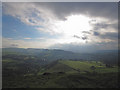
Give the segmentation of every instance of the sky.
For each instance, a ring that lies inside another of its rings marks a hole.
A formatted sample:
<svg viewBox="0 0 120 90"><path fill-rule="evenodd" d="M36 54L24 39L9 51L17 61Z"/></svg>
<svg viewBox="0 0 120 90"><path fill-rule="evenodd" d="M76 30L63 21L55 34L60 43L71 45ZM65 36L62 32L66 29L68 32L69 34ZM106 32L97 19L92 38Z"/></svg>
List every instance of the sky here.
<svg viewBox="0 0 120 90"><path fill-rule="evenodd" d="M34 3L26 2L3 2L2 5L2 47L5 48L34 48L55 49L61 49L76 52L91 52L97 50L117 50L118 48L118 3L114 2L61 2L32 2Z"/></svg>

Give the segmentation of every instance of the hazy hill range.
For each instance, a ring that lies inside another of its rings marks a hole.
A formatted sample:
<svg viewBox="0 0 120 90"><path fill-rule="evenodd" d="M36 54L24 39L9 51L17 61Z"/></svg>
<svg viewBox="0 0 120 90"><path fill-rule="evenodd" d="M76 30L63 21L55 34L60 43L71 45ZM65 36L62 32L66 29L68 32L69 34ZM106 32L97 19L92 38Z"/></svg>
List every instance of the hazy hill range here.
<svg viewBox="0 0 120 90"><path fill-rule="evenodd" d="M64 59L79 60L99 60L104 61L108 63L111 62L111 64L117 64L118 60L118 54L117 50L105 50L97 51L94 53L75 53L70 51L66 51L57 49L36 49L30 48L26 49L20 48L4 48L2 49L3 57L9 55L9 56L12 55L28 55L35 56L37 58L44 60L52 61L57 60Z"/></svg>

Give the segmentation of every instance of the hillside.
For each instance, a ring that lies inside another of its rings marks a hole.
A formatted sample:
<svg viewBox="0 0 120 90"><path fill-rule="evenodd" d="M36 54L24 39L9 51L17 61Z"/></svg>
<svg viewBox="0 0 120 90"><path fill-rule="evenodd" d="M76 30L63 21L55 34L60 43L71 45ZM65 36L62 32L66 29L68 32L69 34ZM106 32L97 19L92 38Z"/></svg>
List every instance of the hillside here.
<svg viewBox="0 0 120 90"><path fill-rule="evenodd" d="M118 76L117 52L112 52L112 51L92 53L75 53L68 51L53 49L31 49L13 48L4 48L2 54L3 52L2 59L2 74L3 84L3 88L30 88L94 88L92 87L99 88L108 88L118 87L117 82Z"/></svg>
<svg viewBox="0 0 120 90"><path fill-rule="evenodd" d="M106 64L103 63L99 61L98 62L94 61L80 61L66 60L58 60L60 61L51 62L53 63L46 65L48 66L43 67L45 68L45 72L51 72L49 73L54 72L60 72L73 73L77 72L78 73L86 73L90 72L90 73L94 72L99 73L111 73L118 72L118 67L116 65L111 67L107 67ZM93 67L94 67L94 69L90 68Z"/></svg>
<svg viewBox="0 0 120 90"><path fill-rule="evenodd" d="M104 63L100 62L90 61L80 61L62 60L58 60L60 61L55 61L46 65L45 65L40 68L39 68L37 72L22 72L16 75L15 73L11 75L7 76L3 76L3 87L13 87L18 88L16 87L31 88L94 88L110 88L117 87L117 79L118 75L117 66L111 67L106 67ZM92 67L90 66L95 66L95 70L90 68ZM31 68L33 70L37 67L35 66ZM9 70L13 69L14 68L9 68ZM16 66L16 68L18 67L20 66ZM10 63L9 61L8 63ZM23 67L25 67L24 65ZM19 70L18 72L20 72ZM5 73L4 71L3 73ZM33 64L34 66L34 63ZM23 83L24 82L26 83Z"/></svg>

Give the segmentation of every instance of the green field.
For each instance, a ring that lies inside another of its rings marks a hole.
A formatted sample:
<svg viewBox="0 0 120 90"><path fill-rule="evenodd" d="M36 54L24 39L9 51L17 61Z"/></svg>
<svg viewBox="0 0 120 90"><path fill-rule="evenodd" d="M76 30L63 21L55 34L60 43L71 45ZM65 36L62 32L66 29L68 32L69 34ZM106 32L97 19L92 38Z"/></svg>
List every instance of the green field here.
<svg viewBox="0 0 120 90"><path fill-rule="evenodd" d="M105 73L118 72L118 67L116 66L114 66L111 68L106 67L104 63L100 62L92 61L72 61L68 60L66 61L59 61L59 62L68 66L72 68L80 71L80 72L84 72L88 71L89 72L93 72L93 70L89 67L94 66L95 68L95 70L94 71L98 73Z"/></svg>

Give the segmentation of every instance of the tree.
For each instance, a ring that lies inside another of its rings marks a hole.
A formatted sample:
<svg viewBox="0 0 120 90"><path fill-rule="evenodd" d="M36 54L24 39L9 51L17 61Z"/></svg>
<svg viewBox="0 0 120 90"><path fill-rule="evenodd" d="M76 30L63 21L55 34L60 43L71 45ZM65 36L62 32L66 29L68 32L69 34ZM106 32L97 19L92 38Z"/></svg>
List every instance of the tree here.
<svg viewBox="0 0 120 90"><path fill-rule="evenodd" d="M111 68L113 68L113 66L109 64L106 64L106 67Z"/></svg>
<svg viewBox="0 0 120 90"><path fill-rule="evenodd" d="M95 68L96 70L95 66L94 66L89 67L93 70L93 75L97 73L96 71L95 73Z"/></svg>
<svg viewBox="0 0 120 90"><path fill-rule="evenodd" d="M96 66L94 66L89 67L93 70L97 69L94 67Z"/></svg>

